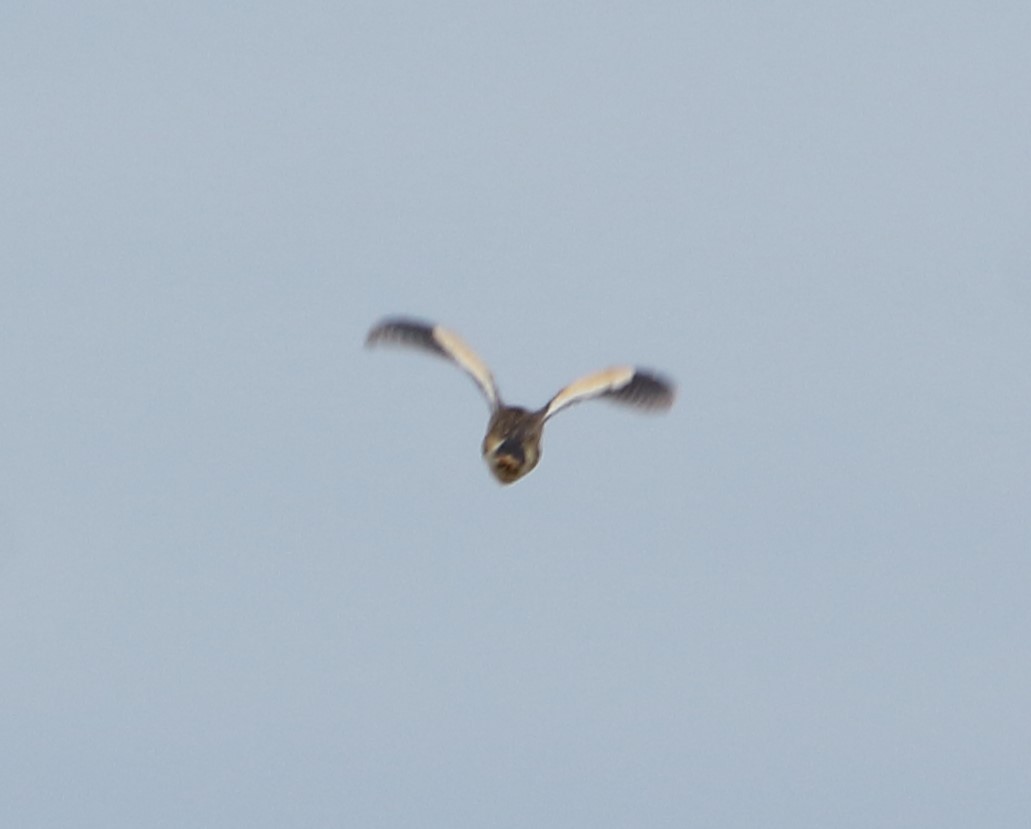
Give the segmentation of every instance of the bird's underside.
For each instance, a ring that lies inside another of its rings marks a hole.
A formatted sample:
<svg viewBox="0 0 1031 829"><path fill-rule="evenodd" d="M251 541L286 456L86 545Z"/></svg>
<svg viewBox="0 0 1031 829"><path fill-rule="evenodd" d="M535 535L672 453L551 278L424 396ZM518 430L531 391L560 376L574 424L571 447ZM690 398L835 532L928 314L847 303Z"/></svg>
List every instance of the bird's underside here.
<svg viewBox="0 0 1031 829"><path fill-rule="evenodd" d="M603 398L642 410L661 411L672 406L675 394L673 385L659 375L631 366L612 367L581 377L561 389L540 410L532 411L504 404L490 369L470 346L454 333L440 326L413 319L396 317L385 319L371 329L366 340L367 345L391 343L413 347L451 360L471 377L486 399L491 410L491 416L482 446L483 456L495 477L503 484L512 483L530 472L540 462L542 427L549 418L571 405L588 399Z"/></svg>

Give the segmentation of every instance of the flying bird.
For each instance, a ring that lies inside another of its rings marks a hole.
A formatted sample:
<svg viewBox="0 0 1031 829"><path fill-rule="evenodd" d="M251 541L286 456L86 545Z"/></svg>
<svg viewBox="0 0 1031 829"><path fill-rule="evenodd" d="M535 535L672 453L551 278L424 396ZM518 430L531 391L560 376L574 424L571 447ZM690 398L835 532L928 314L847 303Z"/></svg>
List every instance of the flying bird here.
<svg viewBox="0 0 1031 829"><path fill-rule="evenodd" d="M410 318L393 317L382 320L368 332L366 346L389 343L413 347L451 360L472 378L486 399L491 411L489 423L482 445L483 457L494 476L503 484L510 484L528 474L540 461L542 431L546 420L574 403L593 398L605 398L644 410L666 410L673 404L674 386L659 375L630 366L613 367L584 376L561 389L541 408L535 411L504 404L491 371L479 356L456 334L441 326Z"/></svg>

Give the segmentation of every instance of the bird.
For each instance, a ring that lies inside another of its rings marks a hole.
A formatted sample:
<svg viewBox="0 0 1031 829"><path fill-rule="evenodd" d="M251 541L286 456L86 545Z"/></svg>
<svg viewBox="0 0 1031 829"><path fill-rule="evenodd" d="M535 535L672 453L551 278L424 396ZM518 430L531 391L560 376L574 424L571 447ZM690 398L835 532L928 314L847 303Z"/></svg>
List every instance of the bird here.
<svg viewBox="0 0 1031 829"><path fill-rule="evenodd" d="M540 461L543 426L551 417L575 403L594 398L604 398L643 410L659 411L669 409L674 401L675 391L673 384L659 374L631 366L614 366L582 377L563 387L540 409L532 410L504 404L490 369L471 347L455 333L439 325L413 318L396 316L384 318L372 327L366 337L366 347L389 344L411 347L452 361L472 378L490 406L490 418L481 449L483 457L494 477L503 485L512 484L532 471Z"/></svg>

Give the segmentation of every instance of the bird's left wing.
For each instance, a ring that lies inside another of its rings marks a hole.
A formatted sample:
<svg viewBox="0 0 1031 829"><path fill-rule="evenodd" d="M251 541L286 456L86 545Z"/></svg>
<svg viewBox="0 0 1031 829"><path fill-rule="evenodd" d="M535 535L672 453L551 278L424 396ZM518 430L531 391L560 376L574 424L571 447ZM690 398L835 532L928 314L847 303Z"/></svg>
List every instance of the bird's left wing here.
<svg viewBox="0 0 1031 829"><path fill-rule="evenodd" d="M673 403L675 392L672 383L657 375L631 366L609 368L578 379L561 390L549 401L544 410L544 419L549 418L566 407L584 400L603 397L619 403L647 410L668 409Z"/></svg>

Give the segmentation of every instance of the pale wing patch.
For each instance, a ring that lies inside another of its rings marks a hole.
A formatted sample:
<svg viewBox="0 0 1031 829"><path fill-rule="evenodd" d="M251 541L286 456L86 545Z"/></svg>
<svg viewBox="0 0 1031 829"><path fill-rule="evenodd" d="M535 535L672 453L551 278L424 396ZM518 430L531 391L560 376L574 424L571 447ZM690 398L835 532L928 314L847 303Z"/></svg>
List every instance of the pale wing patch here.
<svg viewBox="0 0 1031 829"><path fill-rule="evenodd" d="M439 326L433 328L434 340L447 352L449 356L475 380L494 409L498 404L498 394L495 382L491 372L487 366L468 344L463 341L457 334Z"/></svg>
<svg viewBox="0 0 1031 829"><path fill-rule="evenodd" d="M610 368L578 379L557 393L545 407L545 419L575 403L592 398L605 397L614 401L645 409L665 409L672 405L674 394L673 386L667 381L653 374L628 366Z"/></svg>
<svg viewBox="0 0 1031 829"><path fill-rule="evenodd" d="M370 346L382 342L411 346L450 359L472 377L493 409L498 405L498 394L491 372L471 348L454 333L438 326L407 318L391 318L382 321L372 328L367 336L366 344Z"/></svg>

